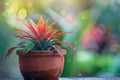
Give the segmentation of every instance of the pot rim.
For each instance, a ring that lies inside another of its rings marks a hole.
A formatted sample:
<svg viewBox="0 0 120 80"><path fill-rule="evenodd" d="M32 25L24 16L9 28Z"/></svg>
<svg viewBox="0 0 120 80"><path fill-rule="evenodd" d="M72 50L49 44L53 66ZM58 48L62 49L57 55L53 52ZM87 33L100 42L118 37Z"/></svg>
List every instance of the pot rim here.
<svg viewBox="0 0 120 80"><path fill-rule="evenodd" d="M66 53L66 50L62 49L62 53L61 51L62 54L61 55L56 51L46 51L34 50L30 50L27 54L23 54L23 51L19 50L16 51L17 55L22 56L61 56L62 55L63 57Z"/></svg>

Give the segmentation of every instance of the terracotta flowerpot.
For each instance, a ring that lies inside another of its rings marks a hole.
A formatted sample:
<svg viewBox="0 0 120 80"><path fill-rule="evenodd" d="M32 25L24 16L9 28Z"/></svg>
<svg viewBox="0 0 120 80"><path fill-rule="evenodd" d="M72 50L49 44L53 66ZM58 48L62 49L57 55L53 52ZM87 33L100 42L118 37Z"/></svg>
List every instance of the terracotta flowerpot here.
<svg viewBox="0 0 120 80"><path fill-rule="evenodd" d="M61 75L63 70L64 64L64 56L66 53L66 52L64 49L62 52L62 55L58 54L57 52L47 51L31 51L24 55L22 51L17 51L17 53L19 56L19 64L20 70L22 74L24 79L27 80L58 80L58 79Z"/></svg>

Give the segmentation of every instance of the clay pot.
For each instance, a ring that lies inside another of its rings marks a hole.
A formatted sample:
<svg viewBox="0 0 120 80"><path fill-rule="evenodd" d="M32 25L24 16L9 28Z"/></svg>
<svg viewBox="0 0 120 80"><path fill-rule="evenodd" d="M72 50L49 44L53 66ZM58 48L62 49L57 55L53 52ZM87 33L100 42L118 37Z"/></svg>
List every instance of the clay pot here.
<svg viewBox="0 0 120 80"><path fill-rule="evenodd" d="M58 79L61 75L63 70L64 64L64 56L66 53L66 51L64 50L62 50L62 55L58 54L57 52L47 51L30 51L26 54L24 55L22 51L17 51L17 53L19 56L19 65L21 73L23 76L24 80L58 80Z"/></svg>

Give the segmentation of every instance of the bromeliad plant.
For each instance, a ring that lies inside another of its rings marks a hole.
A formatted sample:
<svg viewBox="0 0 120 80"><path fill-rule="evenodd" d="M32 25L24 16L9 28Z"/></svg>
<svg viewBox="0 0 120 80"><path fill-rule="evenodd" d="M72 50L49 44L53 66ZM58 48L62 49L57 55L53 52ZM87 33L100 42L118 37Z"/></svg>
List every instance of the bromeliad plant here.
<svg viewBox="0 0 120 80"><path fill-rule="evenodd" d="M10 48L7 53L6 56L9 57L13 51L14 50L17 48L18 48L24 52L22 53L26 53L30 51L30 50L34 50L47 51L56 51L54 50L58 51L59 55L60 53L61 47L59 45L60 43L68 45L74 52L76 56L76 53L74 49L73 45L67 42L64 42L56 38L64 34L71 33L69 32L61 32L60 30L56 29L52 29L54 25L57 22L54 22L48 26L47 25L47 21L45 22L42 17L43 16L40 16L40 19L37 26L30 18L28 22L24 22L25 26L26 27L31 31L29 32L25 30L20 29L16 28L18 29L15 29L23 34L14 34L14 36L20 39L23 39L23 42L21 42L14 47Z"/></svg>

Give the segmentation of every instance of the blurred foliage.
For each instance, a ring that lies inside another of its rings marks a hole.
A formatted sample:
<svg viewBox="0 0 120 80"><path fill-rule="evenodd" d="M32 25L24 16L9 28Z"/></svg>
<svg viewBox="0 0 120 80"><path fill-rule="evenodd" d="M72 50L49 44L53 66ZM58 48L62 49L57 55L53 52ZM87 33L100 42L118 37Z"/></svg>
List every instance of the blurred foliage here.
<svg viewBox="0 0 120 80"><path fill-rule="evenodd" d="M8 48L15 45L19 40L17 40L13 37L12 36L13 31L14 33L14 28L17 27L23 28L23 26L20 21L23 20L27 20L25 19L31 18L35 21L39 20L38 19L41 14L45 20L49 19L49 24L54 21L56 20L57 22L58 23L54 26L64 31L69 31L73 33L74 34L70 34L60 37L59 38L59 39L72 43L75 47L76 50L78 54L78 57L75 57L73 53L70 49L63 45L63 48L67 49L67 54L65 57L65 64L64 70L62 76L65 77L76 77L74 76L81 77L119 77L120 75L120 61L119 59L120 55L119 51L120 51L120 41L119 37L120 31L120 1L118 0L106 0L108 1L102 0L47 0L49 1L41 0L5 0L1 0L0 7L0 38L0 76L18 77L22 77L20 75L18 64L18 59L16 55L14 53L9 59L5 59L5 54ZM102 50L101 48L99 53L98 51L94 49L99 49L102 45ZM96 29L93 29L94 25L97 25ZM87 37L83 36L87 33ZM14 41L14 44L10 44L13 43Z"/></svg>

